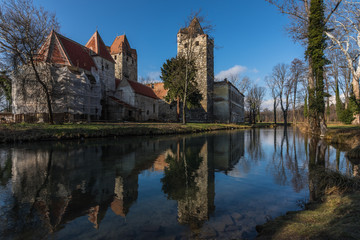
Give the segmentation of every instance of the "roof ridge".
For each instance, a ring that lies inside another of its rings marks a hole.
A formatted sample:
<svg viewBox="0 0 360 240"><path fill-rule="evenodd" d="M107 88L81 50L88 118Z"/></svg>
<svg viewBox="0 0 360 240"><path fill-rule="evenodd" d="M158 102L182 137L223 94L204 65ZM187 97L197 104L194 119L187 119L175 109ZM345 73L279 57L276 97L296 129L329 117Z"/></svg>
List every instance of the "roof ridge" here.
<svg viewBox="0 0 360 240"><path fill-rule="evenodd" d="M65 38L65 39L74 43L78 45L79 45L84 48L88 49L90 49L85 46L67 37L66 37L63 35L55 31L54 32L55 34L60 36L61 37Z"/></svg>

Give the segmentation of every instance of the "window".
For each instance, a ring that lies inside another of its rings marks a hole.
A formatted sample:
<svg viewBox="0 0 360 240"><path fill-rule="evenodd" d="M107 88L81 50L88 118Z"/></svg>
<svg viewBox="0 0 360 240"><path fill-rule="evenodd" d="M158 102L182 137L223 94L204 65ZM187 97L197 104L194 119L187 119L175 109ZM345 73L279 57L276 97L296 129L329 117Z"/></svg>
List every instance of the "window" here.
<svg viewBox="0 0 360 240"><path fill-rule="evenodd" d="M102 71L104 71L104 66L102 64Z"/></svg>
<svg viewBox="0 0 360 240"><path fill-rule="evenodd" d="M153 90L154 88L154 84L152 82L151 87Z"/></svg>
<svg viewBox="0 0 360 240"><path fill-rule="evenodd" d="M149 115L149 110L147 110L147 115Z"/></svg>
<svg viewBox="0 0 360 240"><path fill-rule="evenodd" d="M195 46L199 46L199 41L196 41L195 44Z"/></svg>
<svg viewBox="0 0 360 240"><path fill-rule="evenodd" d="M117 56L115 54L114 59L117 60Z"/></svg>
<svg viewBox="0 0 360 240"><path fill-rule="evenodd" d="M108 71L109 68L109 65L107 64L106 63L105 67Z"/></svg>
<svg viewBox="0 0 360 240"><path fill-rule="evenodd" d="M154 114L156 109L155 108L155 104L153 104L153 112Z"/></svg>
<svg viewBox="0 0 360 240"><path fill-rule="evenodd" d="M188 48L188 44L186 43L184 46L184 48Z"/></svg>

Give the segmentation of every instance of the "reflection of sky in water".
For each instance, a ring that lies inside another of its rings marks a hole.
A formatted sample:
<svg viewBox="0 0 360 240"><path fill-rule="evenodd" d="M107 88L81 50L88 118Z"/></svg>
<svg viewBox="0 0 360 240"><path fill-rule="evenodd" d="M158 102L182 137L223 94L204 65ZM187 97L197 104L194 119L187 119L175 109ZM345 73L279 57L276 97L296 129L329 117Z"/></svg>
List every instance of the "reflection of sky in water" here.
<svg viewBox="0 0 360 240"><path fill-rule="evenodd" d="M117 140L91 140L85 143L69 142L62 144L30 144L17 146L12 149L0 149L0 166L3 174L5 168L6 158L11 152L13 179L1 176L4 183L0 187L0 233L11 238L33 238L34 231L41 228L40 237L63 239L152 239L161 237L178 238L200 237L207 238L252 238L256 236L255 226L291 210L299 210L299 202L309 199L308 178L308 157L305 138L290 129L286 138L282 128L277 129L257 129L194 135L151 138L121 138ZM351 175L351 167L344 158L344 153L330 147L326 149L325 163L326 167ZM17 213L11 210L14 205L19 206ZM52 160L49 166L50 155Z"/></svg>

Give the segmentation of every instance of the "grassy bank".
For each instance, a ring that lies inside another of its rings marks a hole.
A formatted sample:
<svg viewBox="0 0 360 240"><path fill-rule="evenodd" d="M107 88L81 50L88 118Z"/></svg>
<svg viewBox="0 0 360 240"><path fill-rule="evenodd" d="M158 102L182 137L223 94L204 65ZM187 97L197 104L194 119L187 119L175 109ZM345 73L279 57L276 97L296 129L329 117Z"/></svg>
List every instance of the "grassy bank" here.
<svg viewBox="0 0 360 240"><path fill-rule="evenodd" d="M325 137L328 142L332 144L342 144L346 145L351 148L353 148L359 145L360 145L360 127L359 125L353 126L355 125L345 125L333 124L329 124L328 127L328 132L327 132Z"/></svg>
<svg viewBox="0 0 360 240"><path fill-rule="evenodd" d="M306 210L297 212L290 212L284 216L279 217L274 220L256 228L261 231L256 239L293 239L291 240L300 239L359 239L360 233L360 192L353 192L355 193L341 194L334 194L325 196L322 202L308 204Z"/></svg>
<svg viewBox="0 0 360 240"><path fill-rule="evenodd" d="M354 125L334 124L328 124L328 130L324 138L329 144L340 144L345 146L350 149L360 145L360 125ZM311 134L310 129L308 125L304 123L299 123L296 125L300 130L302 132Z"/></svg>
<svg viewBox="0 0 360 240"><path fill-rule="evenodd" d="M359 239L360 233L360 177L350 178L336 172L326 171L320 171L315 173L315 179L312 179L312 184L318 187L320 198L317 202L308 203L303 211L290 212L256 228L259 233L257 239ZM340 144L353 151L360 147L354 148L360 144L360 126L329 124L327 133L325 137L326 141L332 144ZM308 126L299 124L298 127L303 132L308 132ZM358 152L352 154L357 156ZM310 175L314 176L313 171Z"/></svg>
<svg viewBox="0 0 360 240"><path fill-rule="evenodd" d="M22 142L29 141L52 140L66 139L87 138L122 136L160 135L194 133L219 130L232 129L243 129L255 127L267 127L263 125L246 125L207 123L189 123L185 125L178 123L85 123L81 124L64 124L60 125L38 124L4 124L0 125L0 143Z"/></svg>

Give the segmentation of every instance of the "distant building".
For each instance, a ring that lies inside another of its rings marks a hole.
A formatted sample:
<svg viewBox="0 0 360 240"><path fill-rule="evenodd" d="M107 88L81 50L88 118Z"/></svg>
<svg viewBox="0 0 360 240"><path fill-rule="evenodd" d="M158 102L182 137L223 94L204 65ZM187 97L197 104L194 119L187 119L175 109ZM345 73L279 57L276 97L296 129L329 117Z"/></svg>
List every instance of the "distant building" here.
<svg viewBox="0 0 360 240"><path fill-rule="evenodd" d="M218 82L214 82L214 92L213 96L214 112L214 119L219 122L238 123L244 122L244 96L232 83L225 79L225 80Z"/></svg>
<svg viewBox="0 0 360 240"><path fill-rule="evenodd" d="M160 121L169 122L175 122L179 120L178 116L179 116L180 112L177 112L177 102L167 102L165 98L167 94L168 90L163 88L165 87L163 82L159 82L155 83L150 83L146 85L152 88L152 89L159 99L158 103L159 107L159 111L158 116Z"/></svg>

